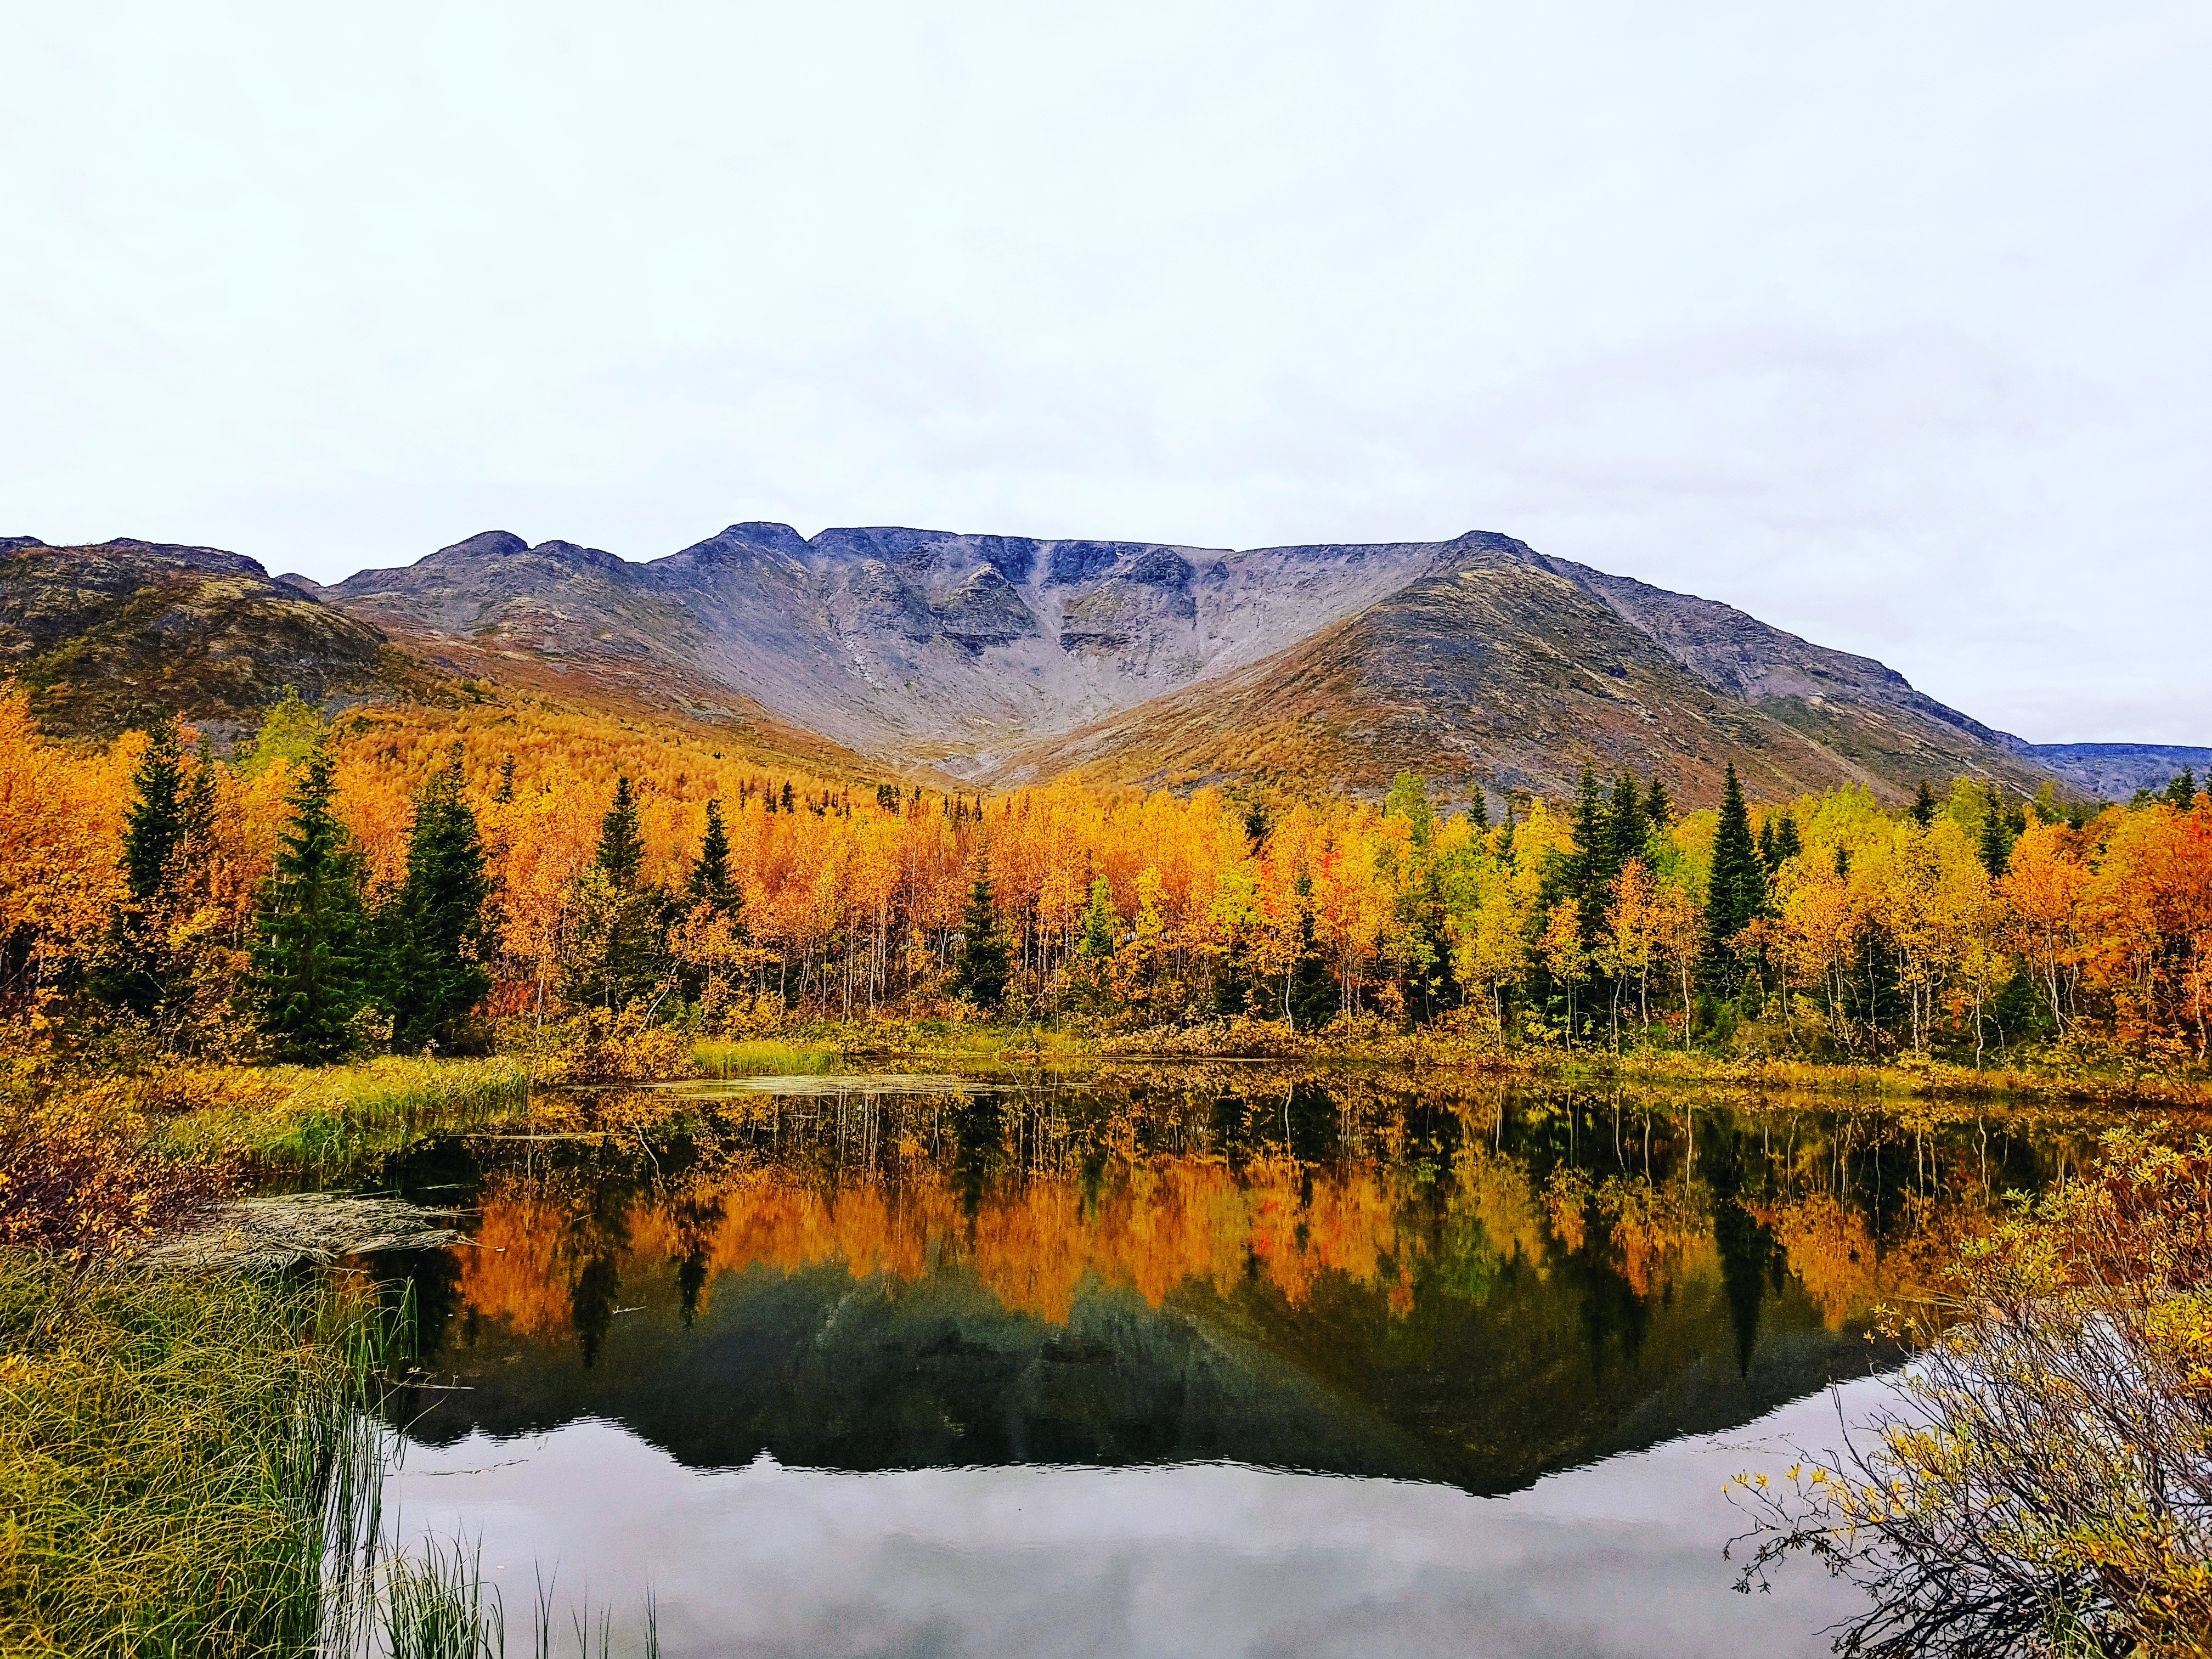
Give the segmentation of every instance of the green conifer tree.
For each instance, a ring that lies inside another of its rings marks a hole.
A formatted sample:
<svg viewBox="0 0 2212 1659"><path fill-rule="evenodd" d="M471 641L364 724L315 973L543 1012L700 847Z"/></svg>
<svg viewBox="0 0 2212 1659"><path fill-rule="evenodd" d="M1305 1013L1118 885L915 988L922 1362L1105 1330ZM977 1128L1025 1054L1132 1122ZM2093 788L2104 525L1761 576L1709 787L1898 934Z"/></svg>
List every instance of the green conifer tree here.
<svg viewBox="0 0 2212 1659"><path fill-rule="evenodd" d="M1608 811L1608 831L1611 842L1610 867L1614 879L1632 858L1643 858L1649 825L1632 772L1624 771L1615 780Z"/></svg>
<svg viewBox="0 0 2212 1659"><path fill-rule="evenodd" d="M1915 823L1926 830L1932 823L1940 809L1940 804L1929 782L1923 779L1920 782L1909 814Z"/></svg>
<svg viewBox="0 0 2212 1659"><path fill-rule="evenodd" d="M1478 786L1472 793L1467 816L1475 830L1480 832L1486 832L1490 826L1490 820L1486 800L1486 792Z"/></svg>
<svg viewBox="0 0 2212 1659"><path fill-rule="evenodd" d="M1706 916L1705 968L1710 983L1724 988L1733 975L1730 943L1743 927L1765 910L1766 874L1754 844L1741 786L1732 763L1728 768L1712 855Z"/></svg>
<svg viewBox="0 0 2212 1659"><path fill-rule="evenodd" d="M450 764L434 774L417 799L404 880L380 910L382 1000L393 1016L393 1044L404 1053L428 1044L454 1047L462 1024L490 988L484 963L496 949L496 929L487 908L492 892L476 818L462 796L461 761L457 754Z"/></svg>
<svg viewBox="0 0 2212 1659"><path fill-rule="evenodd" d="M1662 780L1655 775L1645 802L1644 813L1648 825L1653 829L1663 830L1672 826L1674 817L1674 808Z"/></svg>
<svg viewBox="0 0 2212 1659"><path fill-rule="evenodd" d="M602 831L596 855L596 864L617 887L635 885L642 870L644 848L635 799L627 776L618 774L614 800L602 819Z"/></svg>
<svg viewBox="0 0 2212 1659"><path fill-rule="evenodd" d="M2170 781L2166 795L2166 802L2178 811L2186 812L2192 809L2197 789L2197 782L2192 768L2185 768Z"/></svg>
<svg viewBox="0 0 2212 1659"><path fill-rule="evenodd" d="M2002 876L2008 870L2013 840L2006 817L1997 803L1992 800L1984 815L1979 831L1978 852L1982 861L1991 878Z"/></svg>
<svg viewBox="0 0 2212 1659"><path fill-rule="evenodd" d="M706 824L700 855L689 877L688 893L694 902L706 902L715 916L738 917L742 914L744 894L729 869L729 843L722 817L719 797L708 802Z"/></svg>
<svg viewBox="0 0 2212 1659"><path fill-rule="evenodd" d="M1003 1006L1011 970L1009 948L1000 930L988 863L980 860L963 921L963 936L950 988L985 1011L996 1011Z"/></svg>
<svg viewBox="0 0 2212 1659"><path fill-rule="evenodd" d="M333 811L333 763L326 748L318 744L301 763L289 799L291 819L280 836L272 873L259 896L250 985L252 1005L280 1059L325 1064L343 1057L355 1039L351 1023L368 999L362 950L366 941L362 860Z"/></svg>
<svg viewBox="0 0 2212 1659"><path fill-rule="evenodd" d="M171 974L162 943L173 869L186 837L191 786L183 769L179 727L173 719L163 719L149 732L149 743L133 775L133 799L125 810L121 861L126 896L111 920L101 961L92 977L91 988L104 1002L155 1021L169 995Z"/></svg>
<svg viewBox="0 0 2212 1659"><path fill-rule="evenodd" d="M1563 895L1576 901L1580 927L1586 942L1594 941L1601 928L1608 890L1620 874L1606 791L1598 783L1592 765L1586 761L1582 769L1572 811L1573 851L1558 877Z"/></svg>
<svg viewBox="0 0 2212 1659"><path fill-rule="evenodd" d="M1292 884L1300 912L1300 949L1286 983L1285 1005L1292 1030L1317 1030L1329 1023L1339 1012L1340 1000L1334 977L1317 948L1316 929L1312 902L1313 888L1310 875L1302 870Z"/></svg>
<svg viewBox="0 0 2212 1659"><path fill-rule="evenodd" d="M123 860L130 901L145 905L155 900L167 876L172 860L185 835L187 782L182 764L179 732L176 721L172 718L157 724L149 734L150 742L133 776L134 799L125 811Z"/></svg>
<svg viewBox="0 0 2212 1659"><path fill-rule="evenodd" d="M1802 836L1792 815L1784 814L1780 818L1775 839L1776 871L1793 859L1802 856L1804 848Z"/></svg>
<svg viewBox="0 0 2212 1659"><path fill-rule="evenodd" d="M1108 960L1115 954L1121 925L1120 916L1113 903L1110 886L1103 876L1095 877L1091 885L1081 952L1095 963Z"/></svg>

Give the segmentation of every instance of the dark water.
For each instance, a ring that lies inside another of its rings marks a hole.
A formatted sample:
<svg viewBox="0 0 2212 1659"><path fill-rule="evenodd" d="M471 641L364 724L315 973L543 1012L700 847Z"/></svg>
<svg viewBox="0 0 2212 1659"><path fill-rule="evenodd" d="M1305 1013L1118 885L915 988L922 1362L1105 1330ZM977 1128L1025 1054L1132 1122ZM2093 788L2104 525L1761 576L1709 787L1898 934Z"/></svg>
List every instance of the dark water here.
<svg viewBox="0 0 2212 1659"><path fill-rule="evenodd" d="M653 1588L669 1651L707 1653L1814 1653L1849 1603L1814 1573L1771 1598L1736 1597L1718 1548L1740 1525L1719 1490L1735 1470L1834 1432L1837 1408L1860 1409L1895 1356L1865 1335L1871 1309L1922 1291L2006 1189L2039 1187L2085 1151L2093 1124L1953 1113L1923 1122L1798 1103L1580 1091L1455 1091L1381 1077L1211 1066L1091 1080L796 1079L698 1092L690 1133L434 1147L388 1172L401 1191L477 1206L470 1246L417 1266L424 1386L401 1404L408 1449L393 1493L408 1525L481 1538L495 1574L557 1568L567 1588L623 1605Z"/></svg>

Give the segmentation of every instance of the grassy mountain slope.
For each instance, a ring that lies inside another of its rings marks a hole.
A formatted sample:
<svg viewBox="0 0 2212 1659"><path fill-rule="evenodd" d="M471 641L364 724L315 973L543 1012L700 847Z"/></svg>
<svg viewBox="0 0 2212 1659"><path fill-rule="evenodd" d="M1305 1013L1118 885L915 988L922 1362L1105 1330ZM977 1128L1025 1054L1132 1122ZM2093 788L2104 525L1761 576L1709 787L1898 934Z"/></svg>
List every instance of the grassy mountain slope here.
<svg viewBox="0 0 2212 1659"><path fill-rule="evenodd" d="M1980 728L1919 708L1909 685L1884 700L1832 698L1776 673L1760 695L1727 695L1681 641L1654 637L1598 593L1516 546L1474 549L1376 605L1272 657L1024 750L994 774L994 781L1026 781L1077 767L1093 778L1173 787L1237 779L1291 790L1322 776L1372 792L1405 769L1498 793L1565 794L1582 759L1664 777L1680 800L1699 804L1717 797L1723 768L1733 761L1753 794L1774 798L1852 780L1892 801L1910 794L1918 781L1973 772L2033 790L2045 774Z"/></svg>

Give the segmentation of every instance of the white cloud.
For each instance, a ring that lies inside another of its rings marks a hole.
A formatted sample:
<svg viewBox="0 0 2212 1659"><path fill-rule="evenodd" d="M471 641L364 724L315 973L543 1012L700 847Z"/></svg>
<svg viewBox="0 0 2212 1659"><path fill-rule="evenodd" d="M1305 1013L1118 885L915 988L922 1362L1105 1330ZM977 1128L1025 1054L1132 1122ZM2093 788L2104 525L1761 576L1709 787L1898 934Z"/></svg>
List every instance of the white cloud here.
<svg viewBox="0 0 2212 1659"><path fill-rule="evenodd" d="M3 27L13 91L0 110L0 191L11 249L0 268L0 533L207 540L323 577L400 561L492 524L653 557L741 517L1140 537L1226 545L1510 531L1564 556L1730 601L1813 638L1884 657L1935 694L2027 736L2211 741L2212 665L2190 646L2209 605L2207 235L2197 175L2212 120L2197 85L2212 13L2140 1L2108 7L1875 5L1831 16L1759 7L1125 8L1085 16L1019 8L398 7L354 14L263 6L21 9Z"/></svg>

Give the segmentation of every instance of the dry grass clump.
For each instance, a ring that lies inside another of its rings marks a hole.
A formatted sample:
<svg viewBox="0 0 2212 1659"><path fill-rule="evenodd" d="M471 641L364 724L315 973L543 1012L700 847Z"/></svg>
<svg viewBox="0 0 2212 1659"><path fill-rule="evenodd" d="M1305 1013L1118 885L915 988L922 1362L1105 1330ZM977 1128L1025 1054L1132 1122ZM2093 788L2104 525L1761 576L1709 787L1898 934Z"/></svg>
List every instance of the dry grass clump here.
<svg viewBox="0 0 2212 1659"><path fill-rule="evenodd" d="M362 1401L378 1326L368 1307L331 1290L266 1278L74 1272L47 1257L0 1252L0 1651L24 1655L232 1656L303 1653L313 1644L322 1615L333 1504L360 1474Z"/></svg>

